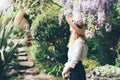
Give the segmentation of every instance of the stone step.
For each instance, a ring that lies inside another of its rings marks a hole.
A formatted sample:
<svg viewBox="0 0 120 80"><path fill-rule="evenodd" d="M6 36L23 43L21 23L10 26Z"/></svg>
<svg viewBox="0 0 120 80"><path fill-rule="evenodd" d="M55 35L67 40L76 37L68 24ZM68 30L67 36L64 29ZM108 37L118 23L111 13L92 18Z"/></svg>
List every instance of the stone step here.
<svg viewBox="0 0 120 80"><path fill-rule="evenodd" d="M40 74L38 75L33 75L35 76L31 75L26 75L24 76L24 80L55 80L55 78L53 76L44 74Z"/></svg>
<svg viewBox="0 0 120 80"><path fill-rule="evenodd" d="M40 73L40 70L37 68L31 68L26 70L26 74L29 74L36 75Z"/></svg>
<svg viewBox="0 0 120 80"><path fill-rule="evenodd" d="M24 80L38 80L35 76L31 75L25 75L24 78Z"/></svg>
<svg viewBox="0 0 120 80"><path fill-rule="evenodd" d="M26 56L18 56L17 60L18 58L18 61L27 61L28 59L28 57Z"/></svg>
<svg viewBox="0 0 120 80"><path fill-rule="evenodd" d="M22 53L27 51L26 50L25 47L20 47L22 48L18 48L18 53Z"/></svg>
<svg viewBox="0 0 120 80"><path fill-rule="evenodd" d="M21 74L23 74L27 71L25 70L19 70L20 75Z"/></svg>
<svg viewBox="0 0 120 80"><path fill-rule="evenodd" d="M34 65L34 62L30 61L21 61L20 63L19 61L19 66L22 67L26 67L30 68L34 67L35 63Z"/></svg>
<svg viewBox="0 0 120 80"><path fill-rule="evenodd" d="M40 75L36 75L36 78L39 80L55 80L54 76L45 74L38 74Z"/></svg>
<svg viewBox="0 0 120 80"><path fill-rule="evenodd" d="M19 53L16 55L21 56L27 56L27 53L23 52L24 53Z"/></svg>

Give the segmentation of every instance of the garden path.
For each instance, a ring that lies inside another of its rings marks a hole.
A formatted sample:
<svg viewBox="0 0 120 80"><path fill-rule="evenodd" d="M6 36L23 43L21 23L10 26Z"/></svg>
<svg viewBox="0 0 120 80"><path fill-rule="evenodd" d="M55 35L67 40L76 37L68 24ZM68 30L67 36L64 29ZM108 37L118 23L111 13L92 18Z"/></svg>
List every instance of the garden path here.
<svg viewBox="0 0 120 80"><path fill-rule="evenodd" d="M36 68L35 64L36 66L36 64L34 60L32 58L31 54L27 53L26 50L25 45L24 45L21 43L20 42L17 52L17 60L16 60L18 64L18 68L14 70L18 71L17 72L18 76L20 79L21 80L21 79L24 80L54 80L54 77L50 75L44 74L46 73L42 72L43 71L38 68ZM13 42L17 42L19 39L18 40L14 40Z"/></svg>

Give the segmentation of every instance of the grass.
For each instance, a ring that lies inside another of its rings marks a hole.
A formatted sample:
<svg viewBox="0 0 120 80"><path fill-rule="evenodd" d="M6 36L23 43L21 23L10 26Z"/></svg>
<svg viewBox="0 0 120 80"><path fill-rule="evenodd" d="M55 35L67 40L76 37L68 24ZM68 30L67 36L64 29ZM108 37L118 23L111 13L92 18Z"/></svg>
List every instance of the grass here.
<svg viewBox="0 0 120 80"><path fill-rule="evenodd" d="M55 77L55 80L63 80L62 77Z"/></svg>

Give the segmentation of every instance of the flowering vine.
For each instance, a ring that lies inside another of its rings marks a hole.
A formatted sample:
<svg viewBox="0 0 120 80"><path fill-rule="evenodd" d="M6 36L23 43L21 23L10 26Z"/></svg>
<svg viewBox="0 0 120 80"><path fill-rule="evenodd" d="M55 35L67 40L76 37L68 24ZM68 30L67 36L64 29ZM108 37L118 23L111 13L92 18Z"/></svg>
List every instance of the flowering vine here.
<svg viewBox="0 0 120 80"><path fill-rule="evenodd" d="M110 21L109 17L110 11L110 10L114 5L114 3L118 0L61 0L62 5L63 3L64 9L64 15L72 15L73 17L72 16L73 23L77 23L77 22L81 21L85 24L87 24L86 37L92 38L93 37L94 37L95 32L98 35L104 36L102 34L101 28L102 30L102 27L105 27L106 31L106 32L110 32L112 27Z"/></svg>

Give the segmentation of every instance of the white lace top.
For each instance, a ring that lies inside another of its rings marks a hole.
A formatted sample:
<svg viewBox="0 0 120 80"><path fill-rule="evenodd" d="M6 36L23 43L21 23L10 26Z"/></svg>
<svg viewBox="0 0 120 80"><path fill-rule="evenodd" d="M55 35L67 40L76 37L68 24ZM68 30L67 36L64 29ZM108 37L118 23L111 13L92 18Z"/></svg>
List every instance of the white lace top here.
<svg viewBox="0 0 120 80"><path fill-rule="evenodd" d="M88 50L88 46L84 43L86 42L80 39L76 39L78 40L75 40L74 44L69 48L68 53L68 62L65 63L65 66L70 66L68 67L74 68L77 63L82 60L86 58Z"/></svg>

